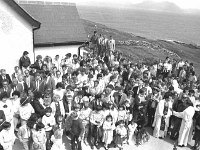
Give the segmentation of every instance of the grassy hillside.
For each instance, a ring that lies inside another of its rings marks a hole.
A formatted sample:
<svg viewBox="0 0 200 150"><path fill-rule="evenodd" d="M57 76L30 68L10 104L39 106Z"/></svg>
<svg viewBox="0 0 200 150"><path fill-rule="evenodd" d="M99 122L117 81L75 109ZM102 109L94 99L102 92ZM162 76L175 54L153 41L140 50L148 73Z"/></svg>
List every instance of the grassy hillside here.
<svg viewBox="0 0 200 150"><path fill-rule="evenodd" d="M153 40L138 36L134 35L133 34L124 32L109 28L107 26L89 21L87 20L83 20L83 23L86 31L88 35L92 35L94 30L96 30L100 35L100 33L107 36L108 38L111 34L112 35L116 41L116 48L117 50L122 52L125 56L135 62L141 61L144 62L153 62L156 60L163 59L167 56L168 56L175 59L181 59L187 60L194 63L196 70L197 73L200 74L200 47L194 45L181 43L177 42L160 40Z"/></svg>

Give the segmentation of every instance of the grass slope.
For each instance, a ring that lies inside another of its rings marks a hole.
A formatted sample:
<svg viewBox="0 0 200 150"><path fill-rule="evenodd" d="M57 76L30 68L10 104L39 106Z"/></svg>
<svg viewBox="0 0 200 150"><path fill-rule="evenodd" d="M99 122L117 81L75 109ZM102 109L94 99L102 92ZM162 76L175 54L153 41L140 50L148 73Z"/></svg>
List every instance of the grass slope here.
<svg viewBox="0 0 200 150"><path fill-rule="evenodd" d="M167 56L172 57L170 58L178 59L183 58L181 59L187 60L194 63L196 70L197 73L200 74L200 47L194 45L181 43L177 42L160 40L153 40L138 36L137 36L133 34L124 32L114 29L108 27L104 25L96 23L86 20L82 20L87 34L92 35L94 30L96 30L100 35L100 33L104 35L108 36L112 35L116 41L116 49L122 52L127 58L132 60L134 62L146 62L150 63L155 61L156 60L163 59Z"/></svg>

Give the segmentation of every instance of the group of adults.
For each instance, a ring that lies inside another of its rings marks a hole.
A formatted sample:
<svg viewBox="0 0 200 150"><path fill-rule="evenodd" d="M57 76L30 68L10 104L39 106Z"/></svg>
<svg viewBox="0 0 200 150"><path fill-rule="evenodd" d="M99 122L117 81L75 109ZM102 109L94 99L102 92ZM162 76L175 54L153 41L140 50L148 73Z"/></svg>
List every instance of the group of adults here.
<svg viewBox="0 0 200 150"><path fill-rule="evenodd" d="M132 122L137 123L142 109L145 117L143 127L153 127L153 136L161 139L167 136L174 140L178 139L178 146L185 147L192 138L196 141L192 149L199 149L200 139L200 79L196 76L194 65L187 61L170 59L168 56L165 60L160 60L151 66L143 63L134 63L115 50L115 40L111 37L107 39L95 31L91 39L90 49L92 49L92 53L89 53L83 56L73 55L68 52L62 60L60 55L56 55L54 59L48 56L44 58L40 55L36 56L36 61L32 65L28 56L28 52L25 51L19 61L19 66L15 66L13 74L10 75L6 73L6 69L1 69L0 82L0 93L1 97L0 106L0 130L4 131L4 127L9 123L13 133L17 133L21 125L27 124L34 113L37 118L34 124L38 125L43 119L49 111L53 116L55 120L54 126L62 122L62 127L71 138L72 145L72 150L76 147L80 150L82 149L81 142L83 139L86 144L91 146L92 149L100 143L105 142L104 130L101 132L99 127L103 125L108 115L112 115L113 124L117 126L123 120L126 127ZM4 150L12 148L6 147L2 140L3 135L0 132L0 143ZM47 131L52 127L49 123L45 125L45 130ZM69 122L69 117L78 118L78 122L74 122L74 118ZM45 149L40 147L34 147L34 149ZM110 138L110 144L114 138ZM27 145L23 147L27 150Z"/></svg>

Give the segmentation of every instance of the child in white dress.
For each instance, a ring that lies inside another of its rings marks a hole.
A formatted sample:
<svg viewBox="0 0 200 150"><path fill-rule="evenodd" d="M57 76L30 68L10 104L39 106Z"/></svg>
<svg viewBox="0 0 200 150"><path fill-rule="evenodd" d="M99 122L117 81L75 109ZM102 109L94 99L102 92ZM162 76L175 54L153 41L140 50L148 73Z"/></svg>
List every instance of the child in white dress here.
<svg viewBox="0 0 200 150"><path fill-rule="evenodd" d="M113 120L111 115L107 115L109 116L106 116L106 119L104 123L103 124L103 137L102 142L106 143L105 144L105 149L108 149L108 145L111 144L112 140L113 142L113 131L115 128L115 124L114 126Z"/></svg>
<svg viewBox="0 0 200 150"><path fill-rule="evenodd" d="M57 129L54 133L54 135L52 135L51 140L53 143L52 148L51 146L51 150L66 150L64 143L62 142L63 130L64 129L59 129L61 128Z"/></svg>
<svg viewBox="0 0 200 150"><path fill-rule="evenodd" d="M133 144L134 139L133 141L133 139L134 133L137 127L137 123L136 123L132 120L130 124L128 126L128 144Z"/></svg>

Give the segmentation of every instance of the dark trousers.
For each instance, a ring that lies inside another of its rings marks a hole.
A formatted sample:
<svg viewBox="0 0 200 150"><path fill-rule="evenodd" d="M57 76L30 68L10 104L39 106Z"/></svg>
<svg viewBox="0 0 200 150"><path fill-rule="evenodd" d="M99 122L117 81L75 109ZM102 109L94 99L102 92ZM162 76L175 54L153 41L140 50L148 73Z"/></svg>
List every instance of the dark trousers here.
<svg viewBox="0 0 200 150"><path fill-rule="evenodd" d="M183 119L179 118L175 117L177 118L173 118L173 127L171 131L171 135L170 138L174 140L178 139L179 133L180 128L182 120Z"/></svg>
<svg viewBox="0 0 200 150"><path fill-rule="evenodd" d="M95 125L91 124L90 128L91 138L90 136L91 146L97 146L97 144L101 142L101 136L102 138L101 133L101 128L97 127L97 125Z"/></svg>
<svg viewBox="0 0 200 150"><path fill-rule="evenodd" d="M82 142L78 140L79 136L75 135L72 134L71 137L71 150L82 150L81 143Z"/></svg>
<svg viewBox="0 0 200 150"><path fill-rule="evenodd" d="M155 108L149 108L148 111L148 126L151 127L152 127L153 122L154 120L155 112Z"/></svg>

